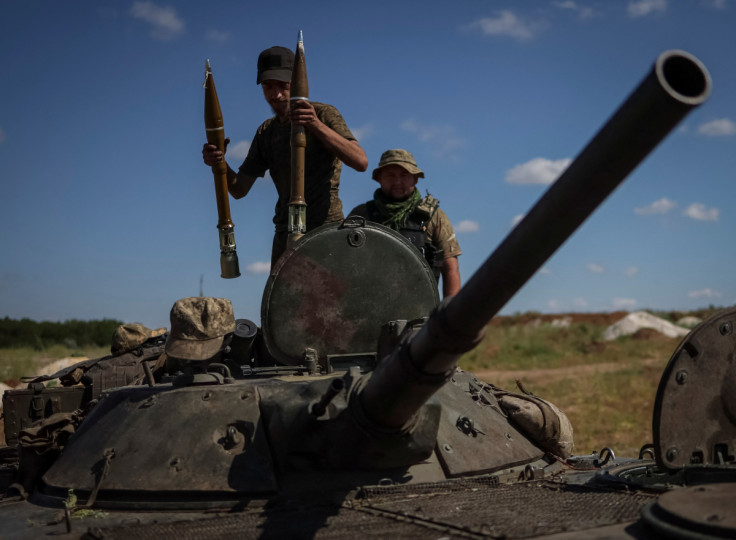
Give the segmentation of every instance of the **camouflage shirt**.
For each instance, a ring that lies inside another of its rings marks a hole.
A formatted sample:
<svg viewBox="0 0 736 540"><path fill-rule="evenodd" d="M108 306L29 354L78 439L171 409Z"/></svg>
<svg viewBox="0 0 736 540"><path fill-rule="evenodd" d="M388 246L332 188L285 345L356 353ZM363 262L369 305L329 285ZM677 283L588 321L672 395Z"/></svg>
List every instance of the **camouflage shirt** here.
<svg viewBox="0 0 736 540"><path fill-rule="evenodd" d="M238 176L245 175L262 178L268 170L278 193L273 221L278 232L287 231L288 213L288 203L290 198L291 152L290 146L291 130L291 122L280 122L275 115L259 126L251 144L247 157L239 169ZM306 129L305 172L305 198L307 205L307 228L311 229L324 223L343 220L342 203L339 197L339 186L342 162ZM348 140L356 140L350 131L338 110L333 106L316 102L311 102L320 121Z"/></svg>
<svg viewBox="0 0 736 540"><path fill-rule="evenodd" d="M451 223L448 217L444 211L437 206L432 209L427 209L432 213L427 225L427 242L438 248L443 250L443 258L457 257L462 253ZM348 215L355 215L370 219L370 212L365 204L361 204L353 209ZM418 209L422 209L424 205L420 204Z"/></svg>

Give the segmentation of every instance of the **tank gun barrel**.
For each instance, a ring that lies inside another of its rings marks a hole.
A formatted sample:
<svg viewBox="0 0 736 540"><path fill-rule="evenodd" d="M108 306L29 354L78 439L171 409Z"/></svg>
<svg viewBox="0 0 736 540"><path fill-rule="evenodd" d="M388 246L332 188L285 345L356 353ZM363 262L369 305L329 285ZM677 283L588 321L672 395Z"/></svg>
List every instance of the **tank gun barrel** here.
<svg viewBox="0 0 736 540"><path fill-rule="evenodd" d="M687 113L705 101L711 91L711 79L706 67L694 56L684 51L668 50L658 57L651 71L575 159L455 296L441 304L426 324L377 368L361 394L361 402L366 414L379 425L398 428L407 425L418 409L453 373L459 356L479 344L486 325L547 260L601 203L680 121Z"/></svg>

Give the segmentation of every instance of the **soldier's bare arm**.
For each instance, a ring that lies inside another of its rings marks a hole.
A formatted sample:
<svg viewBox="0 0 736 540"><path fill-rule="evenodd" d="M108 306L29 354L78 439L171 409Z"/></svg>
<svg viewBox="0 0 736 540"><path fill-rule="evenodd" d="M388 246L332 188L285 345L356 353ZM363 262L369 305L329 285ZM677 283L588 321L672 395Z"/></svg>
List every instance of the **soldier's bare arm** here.
<svg viewBox="0 0 736 540"><path fill-rule="evenodd" d="M227 164L227 171L228 191L235 199L239 199L245 196L250 190L255 182L256 177L243 174L239 175ZM218 163L224 159L224 153L218 150L216 145L204 144L202 151L204 163L211 167ZM225 147L226 149L230 139L225 139Z"/></svg>
<svg viewBox="0 0 736 540"><path fill-rule="evenodd" d="M443 297L452 296L458 293L462 285L459 270L458 257L450 257L445 259L440 270L442 278Z"/></svg>
<svg viewBox="0 0 736 540"><path fill-rule="evenodd" d="M343 163L360 172L366 171L368 165L368 160L364 151L357 141L346 139L322 122L317 116L314 107L308 101L298 101L292 104L291 121L296 124L303 126L319 139L322 144L338 157Z"/></svg>

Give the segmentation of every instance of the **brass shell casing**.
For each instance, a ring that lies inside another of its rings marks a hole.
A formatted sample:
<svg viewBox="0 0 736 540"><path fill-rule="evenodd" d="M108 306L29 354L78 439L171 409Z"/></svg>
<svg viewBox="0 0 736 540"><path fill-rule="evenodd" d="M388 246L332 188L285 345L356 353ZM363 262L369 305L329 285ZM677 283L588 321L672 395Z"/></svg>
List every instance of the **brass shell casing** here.
<svg viewBox="0 0 736 540"><path fill-rule="evenodd" d="M234 226L231 220L228 195L227 178L227 165L224 159L212 167L218 212L218 227L220 235L221 265L221 278L234 278L240 276L239 267L233 230ZM214 145L224 154L225 150L225 135L223 118L209 61L207 59L204 86L205 91L204 114L207 143Z"/></svg>
<svg viewBox="0 0 736 540"><path fill-rule="evenodd" d="M292 244L306 232L306 201L304 195L306 135L304 126L292 125L291 130L291 194L289 203L288 244ZM290 87L290 100L292 104L297 101L309 100L309 91L302 34L300 30L298 38Z"/></svg>

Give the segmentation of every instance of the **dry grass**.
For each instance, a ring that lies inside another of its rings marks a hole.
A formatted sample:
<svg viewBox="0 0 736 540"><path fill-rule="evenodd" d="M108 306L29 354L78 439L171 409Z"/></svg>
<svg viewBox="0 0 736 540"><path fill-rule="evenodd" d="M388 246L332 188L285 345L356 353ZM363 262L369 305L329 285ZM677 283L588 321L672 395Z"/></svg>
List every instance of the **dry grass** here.
<svg viewBox="0 0 736 540"><path fill-rule="evenodd" d="M61 345L56 345L39 351L29 347L0 349L0 382L9 383L10 386L15 386L21 377L37 375L44 366L58 359L71 357L90 358L101 357L110 354L109 347L101 347L93 346L78 348L71 348Z"/></svg>
<svg viewBox="0 0 736 540"><path fill-rule="evenodd" d="M475 350L461 359L460 367L475 373L482 379L509 390L516 389L516 379L521 380L527 390L554 403L566 413L574 428L575 453L587 454L607 446L613 448L617 455L636 457L642 445L652 442L651 424L655 397L660 376L679 342L653 331L641 330L633 336L624 337L612 342L599 341L607 322L580 319L566 328L556 328L547 323L524 321L500 321L489 327L483 343Z"/></svg>

